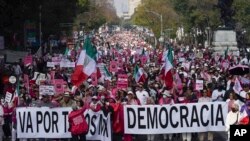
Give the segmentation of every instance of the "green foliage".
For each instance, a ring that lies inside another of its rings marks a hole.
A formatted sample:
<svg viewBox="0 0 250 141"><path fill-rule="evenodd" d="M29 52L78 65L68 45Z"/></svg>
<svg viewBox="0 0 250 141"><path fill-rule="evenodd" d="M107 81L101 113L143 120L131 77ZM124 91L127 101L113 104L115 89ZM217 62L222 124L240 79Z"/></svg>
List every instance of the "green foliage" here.
<svg viewBox="0 0 250 141"><path fill-rule="evenodd" d="M177 28L180 17L174 10L172 6L171 5L170 0L159 0L155 1L149 0L145 0L143 4L138 7L135 14L133 15L131 20L133 24L145 26L151 28L157 37L160 37L161 25L160 19L160 15L162 15L163 23L162 21L163 27L163 32L165 29L172 28Z"/></svg>
<svg viewBox="0 0 250 141"><path fill-rule="evenodd" d="M154 33L159 36L160 28L160 20L156 17L158 16L150 14L147 12L145 12L145 9L149 9L152 11L163 14L163 17L164 29L168 28L177 29L177 27L182 26L184 27L185 31L189 33L193 27L199 28L203 30L204 31L207 26L209 26L213 29L217 28L220 24L221 23L219 19L219 12L215 7L216 3L217 5L217 0L153 0L155 1L149 0L145 0L143 4L138 7L136 12L133 16L132 21L135 24L141 25L149 27L153 29ZM172 34L176 34L173 31Z"/></svg>

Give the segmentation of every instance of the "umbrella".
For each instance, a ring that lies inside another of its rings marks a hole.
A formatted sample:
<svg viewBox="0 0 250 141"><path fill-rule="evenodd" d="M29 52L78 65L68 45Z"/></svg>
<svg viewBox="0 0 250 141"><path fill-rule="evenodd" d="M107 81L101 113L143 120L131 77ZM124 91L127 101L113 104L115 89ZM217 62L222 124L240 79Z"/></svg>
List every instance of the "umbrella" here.
<svg viewBox="0 0 250 141"><path fill-rule="evenodd" d="M239 64L240 65L233 66L235 67L230 67L229 69L229 73L233 75L244 75L249 73L249 67L248 66Z"/></svg>

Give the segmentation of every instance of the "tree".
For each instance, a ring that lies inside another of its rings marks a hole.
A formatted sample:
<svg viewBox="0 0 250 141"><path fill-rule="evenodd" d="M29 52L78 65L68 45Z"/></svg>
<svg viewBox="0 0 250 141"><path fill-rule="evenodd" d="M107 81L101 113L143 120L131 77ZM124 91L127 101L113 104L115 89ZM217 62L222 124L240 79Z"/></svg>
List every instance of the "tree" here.
<svg viewBox="0 0 250 141"><path fill-rule="evenodd" d="M145 26L151 28L157 37L160 37L161 26L160 17L159 15L162 15L163 19L163 30L169 28L171 28L176 29L178 25L180 25L179 21L180 17L179 16L175 11L172 6L170 2L170 0L159 0L155 1L149 0L145 0L136 10L135 14L133 15L131 20L133 24ZM154 13L158 13L159 14L154 14Z"/></svg>
<svg viewBox="0 0 250 141"><path fill-rule="evenodd" d="M99 27L105 23L114 23L119 20L115 12L115 10L113 6L109 3L106 1L98 1L98 3L92 3L88 0L78 0L79 9L86 9L84 10L79 10L77 16L74 21L76 28L81 28L81 26L84 26L85 30L90 30L99 28Z"/></svg>

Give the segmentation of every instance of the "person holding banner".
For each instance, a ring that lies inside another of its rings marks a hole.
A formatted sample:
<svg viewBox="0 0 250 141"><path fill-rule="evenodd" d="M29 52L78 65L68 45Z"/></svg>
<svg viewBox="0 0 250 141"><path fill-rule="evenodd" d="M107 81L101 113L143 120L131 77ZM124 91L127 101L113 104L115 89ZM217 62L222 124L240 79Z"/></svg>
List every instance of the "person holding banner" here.
<svg viewBox="0 0 250 141"><path fill-rule="evenodd" d="M135 97L135 96L133 92L131 91L129 91L127 95L128 103L126 104L131 105L140 105L139 101L133 97Z"/></svg>
<svg viewBox="0 0 250 141"><path fill-rule="evenodd" d="M71 98L70 91L69 93L68 91L64 93L63 98L60 102L61 107L71 107L73 104L73 100Z"/></svg>
<svg viewBox="0 0 250 141"><path fill-rule="evenodd" d="M160 98L158 103L161 105L170 105L174 104L174 101L170 93L170 91L166 90L162 93L162 97ZM164 141L169 140L171 141L172 139L172 134L163 134L163 137Z"/></svg>
<svg viewBox="0 0 250 141"><path fill-rule="evenodd" d="M84 103L81 101L77 101L72 107L73 111L71 111L68 117L69 125L69 131L70 131L72 136L71 141L86 141L86 135L88 132L88 126L87 122L84 117L83 113L84 113L86 109L85 105L83 108Z"/></svg>
<svg viewBox="0 0 250 141"><path fill-rule="evenodd" d="M198 99L198 103L209 102L211 102L212 101L210 97L208 97L207 89L203 89L205 90L201 90L202 96ZM204 140L206 133L204 132L202 132L198 134L199 141L204 141ZM212 141L213 137L213 134L211 132L207 132L207 136L208 140L207 138L208 141Z"/></svg>

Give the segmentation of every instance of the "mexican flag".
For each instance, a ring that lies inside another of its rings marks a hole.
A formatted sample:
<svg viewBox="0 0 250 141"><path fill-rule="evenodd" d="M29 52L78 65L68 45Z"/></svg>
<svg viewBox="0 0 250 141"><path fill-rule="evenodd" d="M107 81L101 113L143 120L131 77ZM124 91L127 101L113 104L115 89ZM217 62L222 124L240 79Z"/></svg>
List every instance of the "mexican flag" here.
<svg viewBox="0 0 250 141"><path fill-rule="evenodd" d="M135 66L135 67L133 76L136 82L136 83L143 82L144 82L146 77L144 73L144 70L143 69L138 67L138 65Z"/></svg>
<svg viewBox="0 0 250 141"><path fill-rule="evenodd" d="M111 75L111 74L106 67L105 65L104 68L104 75L107 80L111 81L112 76Z"/></svg>
<svg viewBox="0 0 250 141"><path fill-rule="evenodd" d="M173 57L172 48L169 48L167 53L165 57L165 62L164 71L165 69L164 76L165 86L170 89L171 88L173 87L173 78L171 70L172 70L173 66Z"/></svg>
<svg viewBox="0 0 250 141"><path fill-rule="evenodd" d="M84 50L81 51L78 59L74 73L72 75L71 80L73 84L77 86L81 85L81 83L87 79L93 72L96 72L96 60L95 62L97 52L95 48L92 45L89 37L87 37L85 42L84 45Z"/></svg>

